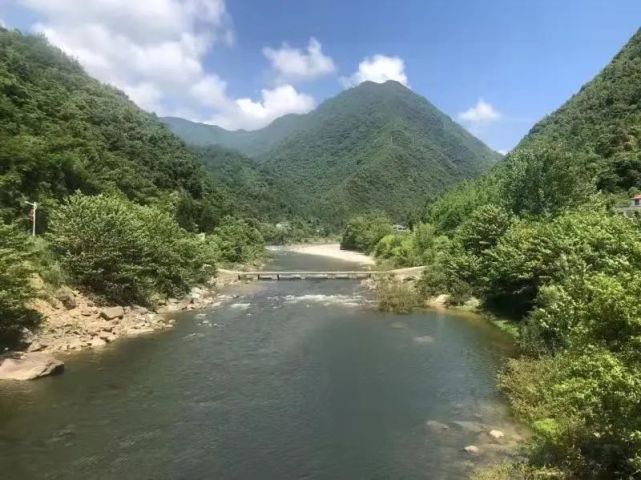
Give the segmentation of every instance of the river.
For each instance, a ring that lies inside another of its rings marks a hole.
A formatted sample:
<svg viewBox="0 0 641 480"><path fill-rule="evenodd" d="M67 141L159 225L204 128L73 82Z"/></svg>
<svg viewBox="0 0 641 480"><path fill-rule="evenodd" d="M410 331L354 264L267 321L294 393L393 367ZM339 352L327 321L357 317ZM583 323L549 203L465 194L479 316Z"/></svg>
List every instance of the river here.
<svg viewBox="0 0 641 480"><path fill-rule="evenodd" d="M499 428L510 436L518 433L495 386L496 372L513 347L503 334L479 319L442 312L423 312L406 315L378 313L369 294L356 280L307 280L251 283L226 287L223 305L199 316L197 312L180 313L174 329L142 337L121 340L96 352L87 351L65 357L66 373L32 382L0 384L0 479L35 479L465 479L473 464L502 456L506 448L489 443L476 426ZM333 270L354 269L353 263L292 253L276 253L269 269ZM468 444L479 445L484 454L472 457L461 449ZM425 426L429 419L450 425L446 431Z"/></svg>

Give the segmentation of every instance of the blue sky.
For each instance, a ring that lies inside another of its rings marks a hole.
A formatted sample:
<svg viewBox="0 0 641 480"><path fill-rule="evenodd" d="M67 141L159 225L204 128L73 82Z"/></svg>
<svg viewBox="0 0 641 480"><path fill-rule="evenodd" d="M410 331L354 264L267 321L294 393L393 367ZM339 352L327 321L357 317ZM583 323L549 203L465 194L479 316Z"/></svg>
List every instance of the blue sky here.
<svg viewBox="0 0 641 480"><path fill-rule="evenodd" d="M8 26L41 33L78 59L92 75L123 89L141 106L163 115L171 114L234 128L258 128L284 113L309 111L323 100L362 80L400 79L497 150L510 150L537 120L556 109L607 63L641 25L641 1L637 0L446 0L341 0L306 1L300 0L143 0L136 2L129 0L0 0L0 19Z"/></svg>

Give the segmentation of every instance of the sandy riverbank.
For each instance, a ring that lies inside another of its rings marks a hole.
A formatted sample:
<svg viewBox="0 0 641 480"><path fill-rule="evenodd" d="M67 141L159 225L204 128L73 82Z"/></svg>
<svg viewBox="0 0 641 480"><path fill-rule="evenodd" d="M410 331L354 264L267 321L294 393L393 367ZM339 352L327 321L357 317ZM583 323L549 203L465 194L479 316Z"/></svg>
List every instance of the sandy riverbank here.
<svg viewBox="0 0 641 480"><path fill-rule="evenodd" d="M375 265L375 260L369 256L359 252L345 250L341 250L339 243L330 243L326 244L306 244L290 245L282 247L270 247L273 249L281 249L287 251L304 254L328 257L366 265Z"/></svg>

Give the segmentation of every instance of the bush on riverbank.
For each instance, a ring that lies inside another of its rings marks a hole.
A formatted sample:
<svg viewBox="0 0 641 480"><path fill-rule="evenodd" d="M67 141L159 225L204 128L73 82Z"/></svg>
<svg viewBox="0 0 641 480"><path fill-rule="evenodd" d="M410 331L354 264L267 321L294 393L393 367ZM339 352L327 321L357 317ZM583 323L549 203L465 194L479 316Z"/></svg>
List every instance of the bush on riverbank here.
<svg viewBox="0 0 641 480"><path fill-rule="evenodd" d="M35 252L34 246L30 238L14 227L0 223L0 351L5 347L13 346L20 338L22 328L32 328L38 321L40 316L26 305L32 299L36 292L32 286L34 271L32 264Z"/></svg>
<svg viewBox="0 0 641 480"><path fill-rule="evenodd" d="M366 215L360 215L353 218L349 221L343 233L341 240L341 249L360 251L366 253L370 253L381 239L386 236L393 233L392 225L388 218L381 214L370 214Z"/></svg>
<svg viewBox="0 0 641 480"><path fill-rule="evenodd" d="M208 241L216 248L217 252L216 256L222 263L235 264L249 263L254 261L262 255L264 250L264 240L259 230L254 226L245 220L232 217L225 217L220 224L214 231L212 235L208 236Z"/></svg>
<svg viewBox="0 0 641 480"><path fill-rule="evenodd" d="M420 305L420 298L415 288L411 283L400 281L391 277L386 277L377 279L376 290L379 311L399 313L409 313L415 308Z"/></svg>
<svg viewBox="0 0 641 480"><path fill-rule="evenodd" d="M53 248L59 255L63 266L77 284L87 288L111 302L150 304L155 295L178 296L185 293L195 284L206 280L214 274L219 251L216 243L204 241L182 229L171 214L153 207L141 206L118 197L75 194L67 199L51 216L49 238Z"/></svg>

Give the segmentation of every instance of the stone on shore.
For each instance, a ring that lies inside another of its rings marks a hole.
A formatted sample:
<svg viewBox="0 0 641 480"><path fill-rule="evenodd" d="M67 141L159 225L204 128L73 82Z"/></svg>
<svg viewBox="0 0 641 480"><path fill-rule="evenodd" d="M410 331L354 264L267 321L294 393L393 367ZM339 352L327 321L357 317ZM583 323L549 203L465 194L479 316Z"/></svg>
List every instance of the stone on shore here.
<svg viewBox="0 0 641 480"><path fill-rule="evenodd" d="M505 436L505 434L500 430L494 429L489 431L489 436L498 441L499 440L503 439Z"/></svg>
<svg viewBox="0 0 641 480"><path fill-rule="evenodd" d="M124 308L120 306L111 307L102 309L101 314L100 312L101 317L107 320L112 320L116 318L122 318L124 315Z"/></svg>
<svg viewBox="0 0 641 480"><path fill-rule="evenodd" d="M55 296L62 304L66 309L70 310L76 308L77 304L76 298L74 292L70 288L66 287L62 287L56 292Z"/></svg>
<svg viewBox="0 0 641 480"><path fill-rule="evenodd" d="M465 447L464 446L464 451L469 454L472 455L476 455L480 454L480 450L477 446L473 445L469 445Z"/></svg>
<svg viewBox="0 0 641 480"><path fill-rule="evenodd" d="M48 375L62 372L64 368L64 363L45 353L35 352L31 353L17 355L17 354L6 356L0 359L0 380L31 380Z"/></svg>

